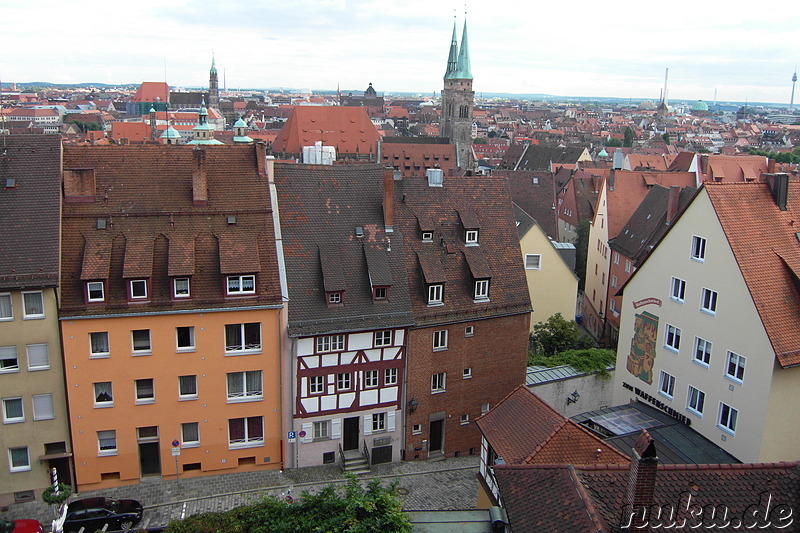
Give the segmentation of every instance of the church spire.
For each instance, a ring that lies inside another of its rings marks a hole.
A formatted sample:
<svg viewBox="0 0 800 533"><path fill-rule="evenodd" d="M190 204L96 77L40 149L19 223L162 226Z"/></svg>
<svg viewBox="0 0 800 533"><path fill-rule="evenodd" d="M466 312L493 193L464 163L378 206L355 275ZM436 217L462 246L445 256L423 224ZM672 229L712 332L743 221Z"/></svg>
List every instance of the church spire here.
<svg viewBox="0 0 800 533"><path fill-rule="evenodd" d="M448 59L447 67L445 75L445 79L452 78L455 73L457 69L458 55L458 49L456 27L456 22L454 18L454 23L452 36Z"/></svg>
<svg viewBox="0 0 800 533"><path fill-rule="evenodd" d="M454 78L459 79L473 79L471 71L470 59L467 34L467 23L465 18L460 48L458 56L457 67Z"/></svg>

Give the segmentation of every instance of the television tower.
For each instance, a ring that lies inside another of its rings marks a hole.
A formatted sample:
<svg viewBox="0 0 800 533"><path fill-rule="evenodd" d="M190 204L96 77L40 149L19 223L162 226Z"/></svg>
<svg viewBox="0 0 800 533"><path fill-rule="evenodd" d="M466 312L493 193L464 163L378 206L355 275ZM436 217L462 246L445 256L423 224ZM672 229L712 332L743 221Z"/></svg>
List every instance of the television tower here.
<svg viewBox="0 0 800 533"><path fill-rule="evenodd" d="M795 71L792 77L792 83L793 81L792 89L790 105L789 111L791 112L793 109L793 105L795 89L796 82L798 78L797 75L796 69L795 67Z"/></svg>

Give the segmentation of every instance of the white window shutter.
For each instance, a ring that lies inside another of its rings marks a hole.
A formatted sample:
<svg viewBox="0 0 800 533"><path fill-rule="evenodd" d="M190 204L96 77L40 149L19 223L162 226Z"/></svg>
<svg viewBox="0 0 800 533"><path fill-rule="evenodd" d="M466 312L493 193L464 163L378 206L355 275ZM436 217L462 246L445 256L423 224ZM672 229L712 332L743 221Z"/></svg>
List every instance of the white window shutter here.
<svg viewBox="0 0 800 533"><path fill-rule="evenodd" d="M365 436L373 434L372 433L372 416L373 415L369 414L368 415L364 415L364 429L363 433Z"/></svg>
<svg viewBox="0 0 800 533"><path fill-rule="evenodd" d="M387 413L387 431L391 431L390 432L395 430L395 418L396 414L395 411L391 411Z"/></svg>
<svg viewBox="0 0 800 533"><path fill-rule="evenodd" d="M332 429L331 434L331 439L337 439L341 438L341 418L332 419L331 424Z"/></svg>
<svg viewBox="0 0 800 533"><path fill-rule="evenodd" d="M34 420L43 420L55 418L52 394L44 394L40 395L34 395L32 396L34 412Z"/></svg>
<svg viewBox="0 0 800 533"><path fill-rule="evenodd" d="M313 441L313 423L302 423L302 429L305 433L305 437L302 437L301 440L302 443L308 443Z"/></svg>

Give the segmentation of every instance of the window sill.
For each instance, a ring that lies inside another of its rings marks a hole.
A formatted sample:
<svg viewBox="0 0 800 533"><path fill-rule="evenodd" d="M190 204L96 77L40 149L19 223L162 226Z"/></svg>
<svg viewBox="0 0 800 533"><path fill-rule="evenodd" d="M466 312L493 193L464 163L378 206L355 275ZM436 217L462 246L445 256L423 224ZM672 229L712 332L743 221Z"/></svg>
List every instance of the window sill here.
<svg viewBox="0 0 800 533"><path fill-rule="evenodd" d="M445 347L436 347L431 350L434 352L438 352L445 351L449 348Z"/></svg>
<svg viewBox="0 0 800 533"><path fill-rule="evenodd" d="M32 471L30 466L25 466L27 467L14 467L10 468L10 473L16 473Z"/></svg>
<svg viewBox="0 0 800 533"><path fill-rule="evenodd" d="M13 369L4 369L0 370L0 374L4 374L19 373L19 368L15 368Z"/></svg>
<svg viewBox="0 0 800 533"><path fill-rule="evenodd" d="M693 261L700 263L704 263L704 258L691 257L690 259Z"/></svg>
<svg viewBox="0 0 800 533"><path fill-rule="evenodd" d="M314 438L313 437L312 442L320 442L327 441L331 440L331 437L325 436L327 437L320 437Z"/></svg>
<svg viewBox="0 0 800 533"><path fill-rule="evenodd" d="M705 369L708 369L710 365L709 364L699 360L695 359L693 359L692 362L697 365Z"/></svg>
<svg viewBox="0 0 800 533"><path fill-rule="evenodd" d="M475 303L486 303L490 302L490 300L487 296L486 298L476 298L472 301Z"/></svg>
<svg viewBox="0 0 800 533"><path fill-rule="evenodd" d="M727 380L732 382L738 385L743 385L743 380L739 380L739 379L729 375L725 374L724 376Z"/></svg>
<svg viewBox="0 0 800 533"><path fill-rule="evenodd" d="M198 396L196 395L191 396L187 395L185 396L179 396L179 401L193 401L198 399Z"/></svg>
<svg viewBox="0 0 800 533"><path fill-rule="evenodd" d="M442 302L428 302L427 305L427 307L433 307L442 306L445 304Z"/></svg>
<svg viewBox="0 0 800 533"><path fill-rule="evenodd" d="M706 315L713 316L715 316L717 312L709 310L701 308L702 309L699 309L700 312Z"/></svg>
<svg viewBox="0 0 800 533"><path fill-rule="evenodd" d="M118 454L117 450L112 450L114 451L102 451L98 453L98 457L113 456L117 456Z"/></svg>
<svg viewBox="0 0 800 533"><path fill-rule="evenodd" d="M465 247L478 247L479 245L479 243L465 243Z"/></svg>
<svg viewBox="0 0 800 533"><path fill-rule="evenodd" d="M719 424L717 424L716 427L728 435L733 436L735 436L735 431L730 430L730 429Z"/></svg>
<svg viewBox="0 0 800 533"><path fill-rule="evenodd" d="M260 349L242 350L235 350L225 351L225 356L233 356L253 354L259 354L263 351L259 348Z"/></svg>
<svg viewBox="0 0 800 533"><path fill-rule="evenodd" d="M702 413L691 408L687 407L686 410L686 411L695 416L702 419L703 415Z"/></svg>
<svg viewBox="0 0 800 533"><path fill-rule="evenodd" d="M14 319L13 315L12 317L2 317L0 318L0 322L13 321Z"/></svg>
<svg viewBox="0 0 800 533"><path fill-rule="evenodd" d="M667 345L664 345L663 348L673 353L678 354L679 354L679 349L677 349Z"/></svg>
<svg viewBox="0 0 800 533"><path fill-rule="evenodd" d="M659 390L658 393L660 396L665 398L670 401L674 400L674 396L671 396L664 392Z"/></svg>
<svg viewBox="0 0 800 533"><path fill-rule="evenodd" d="M24 320L39 320L44 319L47 317L44 315L32 315L28 316L24 316L23 319Z"/></svg>
<svg viewBox="0 0 800 533"><path fill-rule="evenodd" d="M142 356L148 356L152 355L152 350L143 350L141 351L136 351L132 352L131 356L135 357Z"/></svg>
<svg viewBox="0 0 800 533"><path fill-rule="evenodd" d="M139 399L135 400L135 405L144 405L155 404L155 400L156 399L153 398L149 399Z"/></svg>
<svg viewBox="0 0 800 533"><path fill-rule="evenodd" d="M41 417L37 418L35 417L34 416L33 421L40 421L53 420L56 418L53 414L53 416L45 417Z"/></svg>
<svg viewBox="0 0 800 533"><path fill-rule="evenodd" d="M181 446L182 449L186 449L197 448L201 447L199 442L194 442L188 443L184 442Z"/></svg>
<svg viewBox="0 0 800 533"><path fill-rule="evenodd" d="M106 403L98 404L96 403L92 406L97 409L104 408L110 408L114 407L114 403L113 402L110 402Z"/></svg>
<svg viewBox="0 0 800 533"><path fill-rule="evenodd" d="M186 353L197 352L196 347L190 347L180 348L180 347L176 349L176 353Z"/></svg>
<svg viewBox="0 0 800 533"><path fill-rule="evenodd" d="M5 420L3 421L3 425L15 424L20 423L24 423L25 421L25 419L23 418L21 419L17 419Z"/></svg>
<svg viewBox="0 0 800 533"><path fill-rule="evenodd" d="M683 304L685 300L683 299L676 298L674 297L670 297L670 300L677 303L682 304Z"/></svg>
<svg viewBox="0 0 800 533"><path fill-rule="evenodd" d="M105 359L110 358L110 353L103 353L101 354L90 354L89 358L92 359Z"/></svg>
<svg viewBox="0 0 800 533"><path fill-rule="evenodd" d="M227 403L243 403L261 401L263 400L263 396L257 396L259 397L252 396L254 397L234 398L229 398L227 399Z"/></svg>
<svg viewBox="0 0 800 533"><path fill-rule="evenodd" d="M238 449L252 448L259 447L264 447L264 441L255 441L253 442L241 443L237 443L233 444L229 443L229 450Z"/></svg>
<svg viewBox="0 0 800 533"><path fill-rule="evenodd" d="M466 376L462 376L462 379L472 379L472 375L464 375Z"/></svg>
<svg viewBox="0 0 800 533"><path fill-rule="evenodd" d="M436 389L438 390L433 390L432 389L431 394L438 394L445 393L446 391L446 389Z"/></svg>

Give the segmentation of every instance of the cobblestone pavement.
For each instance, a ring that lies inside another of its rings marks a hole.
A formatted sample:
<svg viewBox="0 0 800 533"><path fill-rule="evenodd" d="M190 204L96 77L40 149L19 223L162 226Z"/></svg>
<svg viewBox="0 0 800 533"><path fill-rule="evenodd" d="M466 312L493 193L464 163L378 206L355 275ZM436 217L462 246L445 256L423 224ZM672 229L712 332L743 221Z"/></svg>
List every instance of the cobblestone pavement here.
<svg viewBox="0 0 800 533"><path fill-rule="evenodd" d="M163 527L171 520L205 512L227 510L267 494L279 497L290 492L296 498L304 490L314 492L331 483L343 483L344 479L337 464L280 471L276 470L227 474L166 481L159 478L146 478L139 484L98 491L88 491L75 495L74 499L101 495L113 498L131 498L139 500L145 508L144 517L138 528L152 528ZM421 461L375 465L362 479L379 478L388 484L397 479L404 508L408 510L453 510L474 508L477 500L477 474L479 457L471 456L433 462ZM0 513L0 517L11 519L36 518L47 527L53 517L53 508L38 501L10 506L7 512Z"/></svg>

